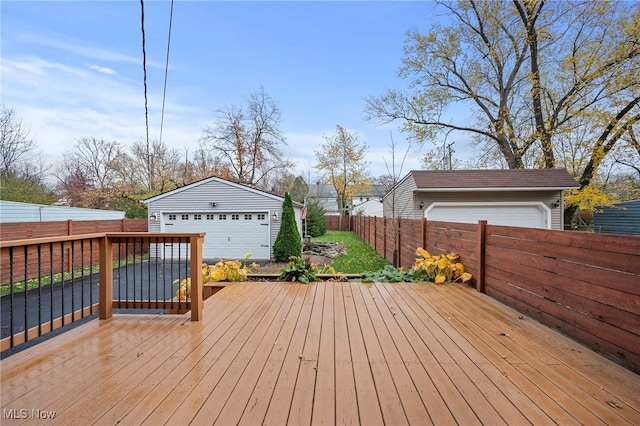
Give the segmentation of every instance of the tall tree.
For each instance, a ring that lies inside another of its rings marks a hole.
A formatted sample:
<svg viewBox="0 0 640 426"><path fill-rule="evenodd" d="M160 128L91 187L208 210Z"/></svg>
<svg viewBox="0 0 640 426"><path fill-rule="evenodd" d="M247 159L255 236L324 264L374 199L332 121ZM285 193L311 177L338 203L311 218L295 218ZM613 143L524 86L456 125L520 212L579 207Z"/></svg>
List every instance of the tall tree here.
<svg viewBox="0 0 640 426"><path fill-rule="evenodd" d="M181 185L190 182L184 182L183 175L184 169L180 154L175 148L170 147L164 142L155 141L148 145L142 140L133 143L129 149L130 153L129 158L125 160L126 167L119 166L119 172L123 174L128 171L132 176L126 180L136 185L145 187L149 195L154 195L174 189Z"/></svg>
<svg viewBox="0 0 640 426"><path fill-rule="evenodd" d="M583 169L574 172L583 187L589 185L602 161L624 134L637 125L640 114L640 80L636 77L640 59L640 4L614 1L585 2L533 0L485 1L466 0L455 2L437 2L452 18L449 24L435 23L425 35L417 30L408 32L400 77L409 80L407 90L391 90L387 94L367 99L367 115L384 123L398 120L410 137L419 142L436 141L440 133L450 130L471 135L477 143L495 145L509 169L527 167L527 155L536 157L532 164L538 167L555 167L557 162L555 146L582 126L589 126L591 154ZM476 122L467 117L461 110L470 110Z"/></svg>
<svg viewBox="0 0 640 426"><path fill-rule="evenodd" d="M71 206L93 208L109 208L113 196L114 188L119 178L115 165L120 159L123 153L123 148L119 142L89 137L85 137L78 140L72 149L64 153L62 161L58 164L57 173L58 187L62 194L71 200Z"/></svg>
<svg viewBox="0 0 640 426"><path fill-rule="evenodd" d="M325 142L318 150L314 151L317 162L315 167L323 177L325 181L333 186L338 194L337 201L337 208L342 212L347 208L355 191L370 183L368 172L368 162L364 161L368 148L367 144L360 141L357 133L351 133L338 124L334 135L324 135Z"/></svg>
<svg viewBox="0 0 640 426"><path fill-rule="evenodd" d="M195 180L207 178L211 176L215 176L229 180L234 180L234 175L229 165L225 163L221 155L216 155L206 147L206 143L201 141L201 145L194 153L191 162L191 172Z"/></svg>
<svg viewBox="0 0 640 426"><path fill-rule="evenodd" d="M309 185L307 184L302 176L296 177L290 190L291 195L294 201L300 202L304 202L309 192Z"/></svg>
<svg viewBox="0 0 640 426"><path fill-rule="evenodd" d="M258 91L251 93L248 98L246 106L231 105L217 111L216 122L205 129L201 140L205 143L211 154L232 171L234 180L240 183L252 185L267 189L269 177L278 174L292 165L284 156L281 147L286 145L286 140L280 128L282 118L280 109L273 99L261 87Z"/></svg>
<svg viewBox="0 0 640 426"><path fill-rule="evenodd" d="M28 160L34 155L37 148L37 143L30 135L30 131L22 125L22 119L18 117L13 109L2 105L0 115L0 171L4 172L9 171L14 173L17 172L21 164Z"/></svg>

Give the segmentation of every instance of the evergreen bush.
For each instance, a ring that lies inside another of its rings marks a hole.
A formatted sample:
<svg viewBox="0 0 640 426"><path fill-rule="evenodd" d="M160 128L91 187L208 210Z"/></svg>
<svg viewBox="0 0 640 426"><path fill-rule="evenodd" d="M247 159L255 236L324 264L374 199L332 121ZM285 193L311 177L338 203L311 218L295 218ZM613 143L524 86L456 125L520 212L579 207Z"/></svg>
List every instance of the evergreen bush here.
<svg viewBox="0 0 640 426"><path fill-rule="evenodd" d="M287 191L283 204L281 225L275 242L273 248L274 257L276 261L289 261L291 256L300 257L302 253L302 241L295 219L295 215L291 195Z"/></svg>
<svg viewBox="0 0 640 426"><path fill-rule="evenodd" d="M326 234L327 226L324 209L317 200L309 200L307 203L306 230L307 234L313 237L318 237Z"/></svg>

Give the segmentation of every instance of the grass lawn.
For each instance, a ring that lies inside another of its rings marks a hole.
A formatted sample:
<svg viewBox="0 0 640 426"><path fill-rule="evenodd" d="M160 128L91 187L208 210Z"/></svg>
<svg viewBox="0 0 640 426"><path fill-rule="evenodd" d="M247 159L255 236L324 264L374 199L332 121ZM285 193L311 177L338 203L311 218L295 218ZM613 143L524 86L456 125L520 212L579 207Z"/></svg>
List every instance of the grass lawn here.
<svg viewBox="0 0 640 426"><path fill-rule="evenodd" d="M337 272L348 273L359 273L375 271L379 270L389 263L377 252L361 239L358 235L351 231L329 231L323 236L314 238L314 241L331 242L341 242L346 245L347 255L334 259L332 266Z"/></svg>

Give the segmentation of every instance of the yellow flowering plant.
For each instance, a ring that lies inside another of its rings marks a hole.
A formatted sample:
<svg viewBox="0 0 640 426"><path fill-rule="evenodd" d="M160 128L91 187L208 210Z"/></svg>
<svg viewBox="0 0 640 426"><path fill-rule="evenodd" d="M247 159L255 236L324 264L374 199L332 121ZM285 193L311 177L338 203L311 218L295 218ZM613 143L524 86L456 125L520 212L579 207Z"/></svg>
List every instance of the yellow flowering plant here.
<svg viewBox="0 0 640 426"><path fill-rule="evenodd" d="M229 261L223 258L218 262L213 265L203 264L201 271L203 284L210 282L228 281L231 282L246 281L247 275L259 269L259 265L255 262L248 264L245 262L253 255L250 253L244 255L244 261L235 260ZM191 289L191 277L173 282L179 284L178 289L174 296L179 300L185 300L190 297Z"/></svg>
<svg viewBox="0 0 640 426"><path fill-rule="evenodd" d="M417 257L411 269L413 278L420 279L427 281L432 281L438 284L446 282L461 282L465 283L471 280L472 274L465 272L464 265L458 261L459 255L455 253L444 254L433 256L426 250L420 247L416 251Z"/></svg>

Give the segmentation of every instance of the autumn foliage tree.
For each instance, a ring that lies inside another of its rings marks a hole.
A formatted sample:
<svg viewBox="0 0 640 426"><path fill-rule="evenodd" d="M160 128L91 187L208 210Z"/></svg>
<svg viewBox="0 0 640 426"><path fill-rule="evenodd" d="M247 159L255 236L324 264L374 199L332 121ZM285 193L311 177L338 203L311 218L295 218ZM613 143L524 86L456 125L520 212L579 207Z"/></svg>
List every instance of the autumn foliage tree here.
<svg viewBox="0 0 640 426"><path fill-rule="evenodd" d="M201 140L205 148L223 165L231 171L234 181L267 189L269 178L289 168L291 164L286 158L281 148L286 145L286 140L280 128L282 118L280 109L272 98L261 88L257 91L250 94L245 106L231 105L218 110L215 123L205 129Z"/></svg>
<svg viewBox="0 0 640 426"><path fill-rule="evenodd" d="M492 1L461 0L456 2L438 1L439 8L451 19L440 19L425 32L414 30L408 31L400 77L407 81L407 86L367 100L367 116L383 123L398 121L409 136L419 142L436 141L443 132L453 131L471 137L483 151L494 151L508 168L540 167L556 168L564 152L557 149L559 144L571 141L587 147L590 156L573 172L583 188L589 185L608 155L637 124L640 117L640 81L637 77L640 64L640 3L614 1L582 2L535 0Z"/></svg>
<svg viewBox="0 0 640 426"><path fill-rule="evenodd" d="M344 212L353 196L354 192L371 182L368 173L368 162L364 161L368 148L367 144L360 141L357 133L351 133L338 124L334 135L324 135L325 143L315 153L317 163L315 167L322 175L325 181L333 186L338 194L337 205L339 211Z"/></svg>

